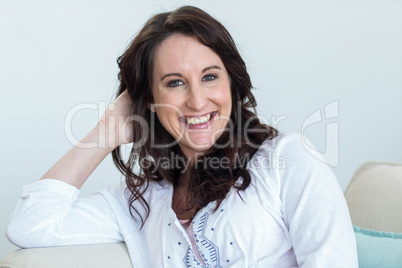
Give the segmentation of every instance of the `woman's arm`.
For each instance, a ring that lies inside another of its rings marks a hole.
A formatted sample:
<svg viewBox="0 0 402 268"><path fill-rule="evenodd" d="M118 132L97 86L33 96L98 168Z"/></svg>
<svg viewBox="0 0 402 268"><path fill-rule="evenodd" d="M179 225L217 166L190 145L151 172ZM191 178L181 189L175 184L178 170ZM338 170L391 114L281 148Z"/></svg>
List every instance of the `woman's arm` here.
<svg viewBox="0 0 402 268"><path fill-rule="evenodd" d="M22 247L44 247L81 244L108 243L122 241L123 237L117 220L126 215L116 215L116 209L121 212L119 208L127 206L127 214L129 215L128 205L123 192L126 185L116 185L106 190L85 198L78 198L79 190L88 177L109 152L121 144L130 142L131 126L124 121L132 107L128 94L124 91L114 102L105 113L95 128L80 142L68 152L52 167L45 174L40 181L24 186L18 203L8 222L6 233L9 240L16 245ZM85 148L93 141L92 148Z"/></svg>
<svg viewBox="0 0 402 268"><path fill-rule="evenodd" d="M283 142L278 142L277 155L283 157L286 161L286 168L281 171L281 193L282 209L285 223L289 231L289 235L293 245L293 249L300 267L344 267L357 268L358 264L356 244L354 233L346 202L343 193L335 176L327 164L313 156L308 152L301 141L304 137L297 135L289 135Z"/></svg>
<svg viewBox="0 0 402 268"><path fill-rule="evenodd" d="M71 245L107 243L119 242L124 240L122 232L119 222L122 218L127 219L127 215L122 215L115 212L117 211L125 211L120 207L127 207L127 214L129 215L127 203L124 197L124 185L115 184L108 189L98 192L88 197L78 198L79 190L73 186L58 180L51 179L47 179L29 184L24 186L21 193L21 197L15 209L9 219L5 234L11 243L23 248L60 246ZM133 221L132 225L134 229L137 223Z"/></svg>
<svg viewBox="0 0 402 268"><path fill-rule="evenodd" d="M42 176L41 180L50 178L62 181L74 186L80 189L88 177L111 151L120 145L131 142L131 125L128 119L132 104L129 98L127 91L124 91L109 107L95 128L83 139L71 149L53 166ZM91 144L90 148L86 148Z"/></svg>
<svg viewBox="0 0 402 268"><path fill-rule="evenodd" d="M307 140L299 134L290 134L281 134L274 139L266 142L266 149L261 150L260 158L271 161L270 166L266 168L254 168L253 171L257 173L262 180L256 180L256 187L259 191L262 202L269 213L276 214L277 218L282 217L285 233L292 246L299 267L339 267L358 268L358 262L356 244L354 233L346 202L336 177L328 165L310 154L306 149L302 141L304 138L309 145Z"/></svg>
<svg viewBox="0 0 402 268"><path fill-rule="evenodd" d="M99 140L104 137L99 137L103 131L94 128L88 135L72 148L55 164L42 176L41 180L50 178L62 181L74 186L80 189L81 187L89 176L103 160L114 148L106 147L99 147ZM93 148L85 148L84 145L92 142L98 144Z"/></svg>

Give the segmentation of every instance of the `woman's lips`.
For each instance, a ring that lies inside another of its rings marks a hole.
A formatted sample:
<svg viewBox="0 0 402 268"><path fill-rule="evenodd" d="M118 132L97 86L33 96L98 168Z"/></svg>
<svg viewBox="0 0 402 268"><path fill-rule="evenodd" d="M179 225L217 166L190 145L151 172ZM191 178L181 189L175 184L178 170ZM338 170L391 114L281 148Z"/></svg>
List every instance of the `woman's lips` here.
<svg viewBox="0 0 402 268"><path fill-rule="evenodd" d="M213 121L214 117L215 117L217 113L216 111L214 112L206 113L206 114L199 116L184 116L179 118L179 121L187 127L187 128L192 129L200 129L209 127Z"/></svg>

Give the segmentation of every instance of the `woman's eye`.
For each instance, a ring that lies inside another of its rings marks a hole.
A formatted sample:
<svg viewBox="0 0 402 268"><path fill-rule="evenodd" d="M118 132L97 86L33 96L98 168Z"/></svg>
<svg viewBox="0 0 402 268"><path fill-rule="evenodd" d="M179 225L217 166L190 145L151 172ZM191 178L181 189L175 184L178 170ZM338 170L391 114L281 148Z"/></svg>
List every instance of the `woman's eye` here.
<svg viewBox="0 0 402 268"><path fill-rule="evenodd" d="M169 82L168 85L170 87L175 87L179 86L183 84L180 80L173 80Z"/></svg>
<svg viewBox="0 0 402 268"><path fill-rule="evenodd" d="M210 74L206 75L205 75L203 79L206 81L211 81L216 79L217 77L217 76Z"/></svg>

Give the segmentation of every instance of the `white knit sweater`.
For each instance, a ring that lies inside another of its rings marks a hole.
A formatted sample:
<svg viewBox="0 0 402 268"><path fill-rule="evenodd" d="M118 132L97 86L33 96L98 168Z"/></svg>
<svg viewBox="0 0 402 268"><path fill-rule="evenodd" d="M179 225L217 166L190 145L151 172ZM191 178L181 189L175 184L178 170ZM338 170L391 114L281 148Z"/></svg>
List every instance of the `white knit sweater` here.
<svg viewBox="0 0 402 268"><path fill-rule="evenodd" d="M248 168L252 179L251 185L244 191L238 192L233 188L218 209L214 212L215 202L210 203L197 214L192 225L195 241L201 256L208 267L262 267L266 268L315 267L358 267L355 238L344 196L334 175L328 166L308 153L301 142L301 136L297 134L282 134L270 141L266 141L254 156ZM46 179L24 186L19 203L10 218L6 233L9 240L18 246L25 248L83 244L106 243L126 241L134 268L165 267L204 267L194 255L190 238L180 223L171 207L173 192L173 186L164 181L152 183L144 196L151 208L150 214L144 228L140 231L140 222L133 220L129 212L125 182L123 182L86 198L78 198L79 190L73 186L53 179ZM138 203L138 210L144 211Z"/></svg>

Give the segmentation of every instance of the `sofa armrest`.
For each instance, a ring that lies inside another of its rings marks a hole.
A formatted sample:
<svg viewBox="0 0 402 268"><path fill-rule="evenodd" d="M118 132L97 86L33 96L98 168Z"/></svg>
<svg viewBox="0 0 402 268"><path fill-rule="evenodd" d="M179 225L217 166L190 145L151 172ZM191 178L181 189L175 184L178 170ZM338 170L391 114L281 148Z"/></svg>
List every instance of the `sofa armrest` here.
<svg viewBox="0 0 402 268"><path fill-rule="evenodd" d="M109 267L132 268L132 266L128 251L125 243L114 243L110 244L83 245L75 246L56 247L42 248L21 249L10 253L0 260L0 268L12 268L16 267L21 268L48 268L52 268L56 267L63 268L69 268L74 267L78 268L99 267Z"/></svg>
<svg viewBox="0 0 402 268"><path fill-rule="evenodd" d="M348 186L345 192L345 198L347 202L352 222L354 225L368 229L381 231L402 233L402 167L402 163L374 162L368 162L360 167L355 173Z"/></svg>

